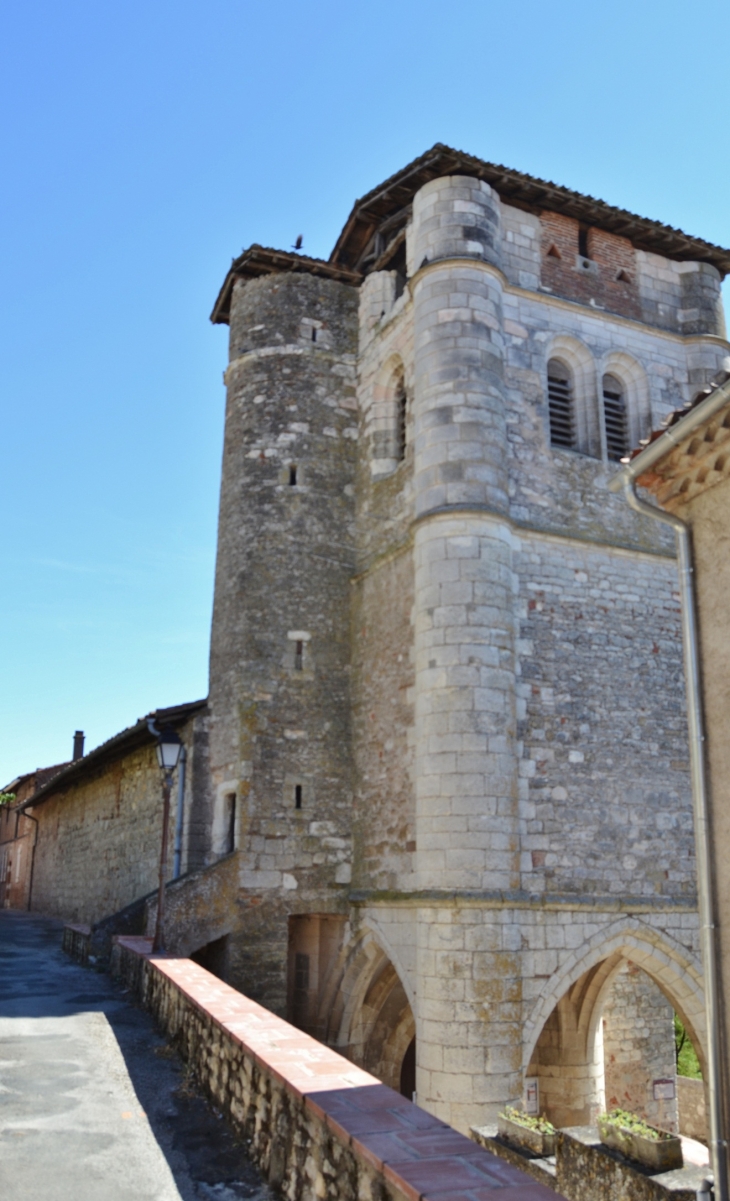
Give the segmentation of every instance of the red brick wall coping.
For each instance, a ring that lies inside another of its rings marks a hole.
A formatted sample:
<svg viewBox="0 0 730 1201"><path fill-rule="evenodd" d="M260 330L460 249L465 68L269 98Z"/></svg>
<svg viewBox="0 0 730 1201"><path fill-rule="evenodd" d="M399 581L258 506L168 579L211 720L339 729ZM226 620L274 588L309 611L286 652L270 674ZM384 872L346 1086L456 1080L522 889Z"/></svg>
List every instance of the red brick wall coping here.
<svg viewBox="0 0 730 1201"><path fill-rule="evenodd" d="M410 1201L556 1201L556 1194L482 1148L387 1087L331 1049L313 1039L226 984L190 960L151 955L150 939L121 936L115 939L116 970L134 984L167 1028L186 1022L185 1013L192 1010L199 1029L209 1029L208 1040L222 1048L232 1042L246 1073L239 1068L249 1113L258 1104L255 1122L249 1121L251 1152L272 1183L282 1186L287 1197L365 1197L367 1193ZM287 1164L274 1170L279 1132L290 1127L273 1121L272 1091L284 1093L287 1109L299 1129L286 1135L291 1145L283 1154ZM221 1075L216 1067L207 1088L217 1100L230 1095L229 1115L245 1127L244 1105L235 1103L242 1088L231 1089L228 1067ZM307 1142L329 1147L318 1159L335 1160L342 1149L349 1153L337 1172L328 1161L322 1166L303 1165L301 1149ZM275 1127L265 1151L257 1151L262 1115ZM200 1081L210 1072L210 1056L204 1047L197 1059L206 1066ZM335 1178L327 1182L326 1167ZM353 1159L358 1182L353 1180Z"/></svg>
<svg viewBox="0 0 730 1201"><path fill-rule="evenodd" d="M66 923L63 930L68 930L71 932L85 936L91 934L91 928L89 925L73 923Z"/></svg>

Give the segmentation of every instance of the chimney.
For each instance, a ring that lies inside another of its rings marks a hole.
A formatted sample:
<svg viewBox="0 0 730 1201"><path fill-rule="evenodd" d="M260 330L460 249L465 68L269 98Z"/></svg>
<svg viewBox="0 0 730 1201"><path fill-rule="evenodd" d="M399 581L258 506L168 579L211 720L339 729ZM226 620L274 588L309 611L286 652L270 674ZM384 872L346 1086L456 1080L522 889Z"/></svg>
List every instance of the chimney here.
<svg viewBox="0 0 730 1201"><path fill-rule="evenodd" d="M74 733L73 748L73 760L74 762L80 759L84 756L84 732L78 730Z"/></svg>

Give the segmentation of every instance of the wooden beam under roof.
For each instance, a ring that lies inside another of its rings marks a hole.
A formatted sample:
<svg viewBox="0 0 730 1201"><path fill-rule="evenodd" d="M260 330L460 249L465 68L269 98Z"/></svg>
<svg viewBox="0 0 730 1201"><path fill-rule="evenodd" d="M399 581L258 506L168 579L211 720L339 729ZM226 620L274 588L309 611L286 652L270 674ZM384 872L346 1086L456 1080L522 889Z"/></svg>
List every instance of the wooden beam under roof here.
<svg viewBox="0 0 730 1201"><path fill-rule="evenodd" d="M730 270L730 251L658 222L650 220L548 181L542 180L497 164L493 164L437 143L430 151L414 161L356 202L331 254L329 262L353 270L380 222L410 201L419 189L432 179L456 173L482 179L495 189L506 202L514 199L535 207L557 212L630 239L635 247L682 261L690 260L712 263L724 277Z"/></svg>

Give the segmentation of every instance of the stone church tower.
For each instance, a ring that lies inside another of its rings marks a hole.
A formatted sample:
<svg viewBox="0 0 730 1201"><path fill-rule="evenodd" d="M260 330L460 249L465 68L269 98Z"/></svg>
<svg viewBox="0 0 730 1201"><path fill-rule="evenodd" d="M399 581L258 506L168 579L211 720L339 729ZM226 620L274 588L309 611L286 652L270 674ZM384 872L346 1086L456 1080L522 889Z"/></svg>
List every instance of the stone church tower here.
<svg viewBox="0 0 730 1201"><path fill-rule="evenodd" d="M704 1034L674 546L606 491L617 461L711 377L727 353L719 290L730 252L561 188L438 146L357 203L328 262L253 246L233 263L212 316L230 325L230 354L210 677L211 800L207 862L235 863L235 884L209 936L226 939L230 981L350 1056L458 1128L488 1120L537 1077L543 1107L560 1123L585 1121L604 1091L602 1041L611 982L655 996L664 1027L680 1011L701 1053Z"/></svg>

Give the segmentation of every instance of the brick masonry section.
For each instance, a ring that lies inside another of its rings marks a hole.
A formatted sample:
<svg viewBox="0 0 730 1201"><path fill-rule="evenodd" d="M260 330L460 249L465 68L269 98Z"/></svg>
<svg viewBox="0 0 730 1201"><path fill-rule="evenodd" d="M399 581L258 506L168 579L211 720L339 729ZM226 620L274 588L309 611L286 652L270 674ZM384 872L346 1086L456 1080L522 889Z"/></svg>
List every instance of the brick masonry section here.
<svg viewBox="0 0 730 1201"><path fill-rule="evenodd" d="M112 969L132 987L179 1048L205 1090L245 1137L250 1155L273 1187L290 1200L329 1198L339 1201L426 1201L554 1201L557 1195L411 1103L339 1055L282 1020L187 959L151 958L149 939L117 938Z"/></svg>

